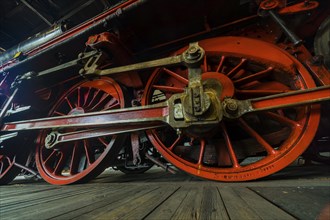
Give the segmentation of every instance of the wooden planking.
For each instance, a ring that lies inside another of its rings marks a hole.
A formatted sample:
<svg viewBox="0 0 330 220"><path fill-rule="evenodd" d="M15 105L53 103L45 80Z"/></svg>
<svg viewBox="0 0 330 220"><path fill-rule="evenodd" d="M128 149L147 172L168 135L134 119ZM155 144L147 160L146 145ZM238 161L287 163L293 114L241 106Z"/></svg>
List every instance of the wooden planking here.
<svg viewBox="0 0 330 220"><path fill-rule="evenodd" d="M218 219L225 219L223 220L229 219L228 212L226 209L224 201L223 201L219 191L216 187L205 186L203 195L202 199L201 212L201 219L211 219L209 220Z"/></svg>
<svg viewBox="0 0 330 220"><path fill-rule="evenodd" d="M177 219L229 219L223 203L216 187L212 186L202 186L198 187L198 186L188 188L188 193L172 217L172 218Z"/></svg>
<svg viewBox="0 0 330 220"><path fill-rule="evenodd" d="M233 189L238 195L240 197L245 201L252 210L254 210L261 219L265 219L269 220L274 219L282 219L282 220L286 219L290 220L296 218L279 208L275 205L252 191L249 188L245 187L237 187Z"/></svg>
<svg viewBox="0 0 330 220"><path fill-rule="evenodd" d="M74 213L73 217L74 216L78 219L136 219L140 219L149 213L153 206L156 206L177 189L177 187L165 187L161 188L156 186L140 186L136 187L130 187L131 191L127 192L123 191L121 195L113 198L115 200L110 203L102 205L98 207L88 207L88 210L81 210L81 213ZM64 219L73 216L64 215L62 219ZM108 198L105 202L109 202ZM82 212L85 215L81 216Z"/></svg>
<svg viewBox="0 0 330 220"><path fill-rule="evenodd" d="M151 211L175 192L179 187L174 187L168 186L170 187L161 187L157 190L146 193L137 198L132 201L128 196L126 199L121 205L114 209L112 209L107 212L101 214L97 213L90 219L143 219Z"/></svg>
<svg viewBox="0 0 330 220"><path fill-rule="evenodd" d="M90 188L91 189L85 188L83 189L85 190L72 190L72 187L62 187L57 189L52 189L45 191L41 191L32 193L28 193L23 195L19 195L19 200L17 200L17 197L8 197L4 200L1 203L2 210L7 211L11 211L16 209L16 208L18 204L20 208L25 208L25 207L29 208L29 206L33 206L37 205L41 203L48 203L48 202L60 200L65 198L83 194L90 192L100 191L100 189Z"/></svg>
<svg viewBox="0 0 330 220"><path fill-rule="evenodd" d="M218 187L219 191L225 204L226 209L231 220L232 219L242 219L243 215L245 219L250 219L254 220L261 219L258 215L258 213L249 207L249 204L240 197L235 191L233 187Z"/></svg>
<svg viewBox="0 0 330 220"><path fill-rule="evenodd" d="M54 187L46 186L40 186L36 187L35 185L28 185L30 186L20 184L20 185L15 184L13 188L11 185L5 186L0 186L0 198L2 197L6 197L15 196L24 195L28 193L32 193L46 191L58 188L59 187L53 186Z"/></svg>
<svg viewBox="0 0 330 220"><path fill-rule="evenodd" d="M159 169L153 169L142 175L127 175L116 172L105 173L91 183L78 185L62 186L53 186L41 181L34 183L8 185L0 187L0 219L124 219L292 219L296 217L300 219L315 219L323 205L329 202L330 192L329 171L326 171L328 176L324 176L302 179L300 175L299 179L273 179L242 183L220 183L197 179L185 174L171 175ZM287 192L281 195L282 191Z"/></svg>
<svg viewBox="0 0 330 220"><path fill-rule="evenodd" d="M179 208L183 200L184 200L191 189L187 187L183 188L184 187L180 187L174 194L164 201L161 205L157 207L148 214L145 219L151 220L154 219L170 219Z"/></svg>
<svg viewBox="0 0 330 220"><path fill-rule="evenodd" d="M296 219L292 215L282 210L275 205L266 200L262 197L245 187L219 187L220 194L225 202L224 203L230 217L230 219L238 219L244 216L244 219L263 219L267 220L276 219L289 219L287 220Z"/></svg>
<svg viewBox="0 0 330 220"><path fill-rule="evenodd" d="M90 204L78 205L72 209L61 213L53 219L72 219L76 218L83 219L90 219L93 217L101 215L113 209L119 208L121 206L129 199L134 200L147 193L154 191L158 189L156 186L152 187L139 186L135 187L129 187L125 186L124 188L120 190L115 193L110 192L105 194L100 191L95 199L95 196ZM83 197L79 199L82 201L87 197Z"/></svg>
<svg viewBox="0 0 330 220"><path fill-rule="evenodd" d="M328 181L329 187L315 187L311 186L307 187L299 187L301 186L293 187L278 187L274 188L264 187L251 187L255 192L262 196L266 199L276 204L282 209L287 211L297 218L304 220L315 219L327 205L330 205L330 185L330 181Z"/></svg>
<svg viewBox="0 0 330 220"><path fill-rule="evenodd" d="M48 217L53 215L57 212L62 212L63 208L70 209L67 211L71 211L72 206L64 206L67 201L72 202L80 201L76 198L82 197L83 200L90 201L86 197L86 195L97 195L96 192L105 190L101 188L91 188L89 189L85 187L80 189L78 188L72 189L72 187L68 187L65 190L61 189L27 194L23 196L7 198L2 200L1 209L1 219L20 219L21 217L20 213L24 213L24 216L28 217L28 219L38 219L42 216L46 216ZM16 199L15 203L12 199Z"/></svg>

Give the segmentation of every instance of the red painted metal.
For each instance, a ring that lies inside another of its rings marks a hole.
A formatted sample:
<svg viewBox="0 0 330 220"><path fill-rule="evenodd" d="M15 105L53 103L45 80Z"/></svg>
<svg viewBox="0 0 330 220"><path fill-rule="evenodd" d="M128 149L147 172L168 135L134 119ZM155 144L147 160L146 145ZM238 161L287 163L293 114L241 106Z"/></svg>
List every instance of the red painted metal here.
<svg viewBox="0 0 330 220"><path fill-rule="evenodd" d="M277 12L280 14L289 14L300 13L313 10L317 8L319 6L319 2L315 1L308 1L301 2L293 5L284 7Z"/></svg>
<svg viewBox="0 0 330 220"><path fill-rule="evenodd" d="M73 113L69 113L66 115L75 115L72 117L55 117L44 119L29 121L22 121L10 123L6 123L2 128L3 131L29 130L40 129L46 129L58 127L65 128L84 128L95 127L94 123L95 124L100 124L100 123L104 126L111 126L113 127L124 124L125 129L130 129L135 127L133 126L126 126L124 121L129 121L138 123L140 120L147 119L149 123L155 124L159 121L158 125L162 123L161 118L168 115L168 107L161 106L148 109L137 110L131 109L124 110L116 112L111 114L107 114L107 112L98 112L95 114L80 115L74 113L77 110L78 114L80 110L71 105L70 108L74 109ZM65 113L57 111L54 111L54 115L58 115L65 116ZM118 106L109 106L115 108ZM85 113L83 110L81 113Z"/></svg>
<svg viewBox="0 0 330 220"><path fill-rule="evenodd" d="M275 109L279 107L276 106L288 106L293 105L298 102L301 102L309 100L316 99L328 98L330 95L330 87L328 86L329 87L324 87L324 89L316 91L309 91L308 93L302 94L296 95L298 94L287 93L285 97L277 97L279 98L274 97L272 98L261 100L256 99L251 102L253 108L257 110L271 109Z"/></svg>
<svg viewBox="0 0 330 220"><path fill-rule="evenodd" d="M103 32L103 33L91 36L87 39L86 45L94 49L101 50L110 53L111 59L101 68L105 68L114 63L119 66L127 65L132 63L133 61L132 53L126 48L116 35L108 32ZM118 82L128 87L139 88L143 87L143 85L140 76L134 71L129 71L131 72L122 73L113 77Z"/></svg>
<svg viewBox="0 0 330 220"><path fill-rule="evenodd" d="M311 0L301 2L291 5L287 5L287 4L286 0L265 0L261 2L259 6L261 10L271 10L278 9L279 7L278 13L281 14L290 14L299 13L316 9L319 5L319 2L315 1L309 1Z"/></svg>
<svg viewBox="0 0 330 220"><path fill-rule="evenodd" d="M120 146L122 137L116 135L90 139L82 140L60 144L54 148L48 150L45 146L45 139L50 130L45 130L40 133L36 150L36 162L38 170L43 179L52 184L61 185L87 181L101 173L108 165L108 161L115 158ZM102 78L94 81L86 81L75 85L61 97L50 112L50 116L77 114L85 112L103 111L109 109L124 108L124 96L120 87L116 82L109 78ZM63 131L74 131L71 128Z"/></svg>
<svg viewBox="0 0 330 220"><path fill-rule="evenodd" d="M165 128L148 131L148 137L160 153L170 162L177 167L193 175L209 179L221 181L241 181L255 179L272 174L290 164L306 149L316 133L320 116L317 105L307 107L291 108L291 111L296 112L296 117L291 119L286 111L259 113L249 115L237 121L223 121L221 126L199 137L192 137L187 132L178 137L175 131ZM205 40L198 43L205 49L208 60L204 63L209 67L204 69L218 71L227 76L235 87L235 92L232 97L242 99L249 97L261 97L265 95L269 95L268 90L271 94L316 87L307 70L295 59L287 53L272 45L258 40L236 37L224 37ZM155 70L147 85L144 98L144 104L151 104L154 92L154 85L185 87L184 83L167 76L165 71ZM184 77L185 75L181 70L172 70ZM252 63L261 67L254 70L251 66ZM163 90L164 97L168 97L168 90ZM231 86L225 87L223 91L232 90ZM221 78L213 77L221 82ZM163 134L167 133L165 140ZM288 85L285 81L292 82ZM189 143L190 147L184 147ZM297 73L300 77L295 77ZM201 161L202 154L204 159Z"/></svg>

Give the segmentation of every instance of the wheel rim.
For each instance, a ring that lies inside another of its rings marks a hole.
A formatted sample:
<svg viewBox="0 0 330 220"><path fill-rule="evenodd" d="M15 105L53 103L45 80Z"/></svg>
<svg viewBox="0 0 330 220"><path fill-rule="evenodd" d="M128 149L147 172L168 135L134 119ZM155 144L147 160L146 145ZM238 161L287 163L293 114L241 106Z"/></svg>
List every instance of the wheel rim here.
<svg viewBox="0 0 330 220"><path fill-rule="evenodd" d="M190 135L185 132L179 136L171 127L148 131L148 136L150 140L157 149L170 163L191 174L204 178L222 181L241 181L255 179L269 175L285 167L291 163L308 147L316 132L320 116L317 105L269 112L247 115L237 120L223 120L215 129L200 136ZM236 37L224 37L205 40L199 43L206 53L204 61L202 78L205 80L209 78L217 79L223 86L221 101L225 97L233 97L239 99L244 99L269 95L295 90L316 87L307 70L297 61L285 52L270 44L258 40ZM154 71L146 86L143 103L150 104L167 99L174 93L183 92L187 82L187 71L181 68L169 69L162 68ZM177 54L181 53L187 48L183 48Z"/></svg>
<svg viewBox="0 0 330 220"><path fill-rule="evenodd" d="M88 181L103 172L111 160L115 158L119 143L123 138L120 136L109 136L97 138L79 140L66 143L61 143L51 149L47 149L44 144L45 138L50 131L42 131L38 139L38 143L36 151L36 163L41 176L49 183L58 185L84 182ZM54 106L49 115L53 116L70 115L91 112L110 110L124 107L124 100L123 93L120 87L116 82L109 78L103 78L90 81L86 81L77 84L65 93Z"/></svg>

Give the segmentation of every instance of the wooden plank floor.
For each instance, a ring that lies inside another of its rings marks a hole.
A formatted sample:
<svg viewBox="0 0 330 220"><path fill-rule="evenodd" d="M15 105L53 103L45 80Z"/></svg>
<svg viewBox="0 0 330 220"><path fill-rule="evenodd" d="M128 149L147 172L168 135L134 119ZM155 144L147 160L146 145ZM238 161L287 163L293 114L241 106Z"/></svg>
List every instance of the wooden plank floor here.
<svg viewBox="0 0 330 220"><path fill-rule="evenodd" d="M261 180L242 183L220 183L198 179L183 173L173 175L165 172L159 168L154 168L146 173L137 175L126 175L119 172L109 170L93 181L87 184L64 186L54 186L41 181L16 180L12 184L0 187L0 219L108 219L253 219L323 219L330 219L330 166L295 166L289 167L276 174Z"/></svg>

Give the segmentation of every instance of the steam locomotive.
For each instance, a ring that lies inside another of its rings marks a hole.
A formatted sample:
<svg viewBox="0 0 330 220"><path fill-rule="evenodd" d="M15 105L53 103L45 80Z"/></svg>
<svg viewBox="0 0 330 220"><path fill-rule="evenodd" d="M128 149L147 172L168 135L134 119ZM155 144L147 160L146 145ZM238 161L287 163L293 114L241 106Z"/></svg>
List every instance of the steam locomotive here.
<svg viewBox="0 0 330 220"><path fill-rule="evenodd" d="M258 179L272 174L291 164L310 147L306 154L317 160L329 161L321 152L328 152L329 130L328 110L330 95L330 52L329 41L330 31L329 2L325 0L314 1L258 0L195 0L126 0L76 27L66 30L60 25L43 34L39 35L0 55L1 87L0 184L9 184L19 173L26 172L41 176L48 183L60 185L86 182L94 178L110 166L128 173L143 173L156 163L171 172L176 172L169 164L197 177L218 181L244 181Z"/></svg>

